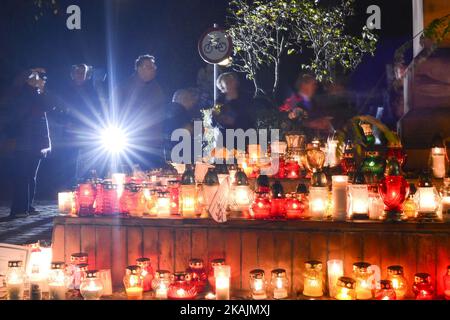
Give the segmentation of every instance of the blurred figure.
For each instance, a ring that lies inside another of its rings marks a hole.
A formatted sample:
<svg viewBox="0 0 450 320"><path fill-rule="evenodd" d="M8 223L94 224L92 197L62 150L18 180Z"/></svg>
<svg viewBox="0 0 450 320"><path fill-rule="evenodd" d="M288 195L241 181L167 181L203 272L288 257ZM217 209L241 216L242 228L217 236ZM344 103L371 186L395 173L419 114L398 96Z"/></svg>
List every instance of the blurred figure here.
<svg viewBox="0 0 450 320"><path fill-rule="evenodd" d="M166 109L167 115L164 124L165 147L164 154L167 161L171 160L171 149L179 142L172 142L171 139L172 132L178 129L185 129L189 131L193 140L194 126L194 121L201 119L199 110L196 108L200 98L199 90L194 88L189 88L187 89L181 89L175 92L171 102ZM193 161L192 154L191 155L191 161ZM190 143L194 143L192 139Z"/></svg>
<svg viewBox="0 0 450 320"><path fill-rule="evenodd" d="M130 160L135 164L139 164L144 169L159 167L163 164L163 133L162 126L165 116L163 105L165 100L163 92L160 86L156 80L157 72L157 67L155 57L148 55L144 55L137 58L135 62L135 73L123 87L119 91L119 100L117 117L116 121L126 127L130 127L133 132L132 135L133 144L137 146L135 154L130 156Z"/></svg>
<svg viewBox="0 0 450 320"><path fill-rule="evenodd" d="M61 98L65 105L66 113L64 137L61 148L63 159L63 166L62 171L66 184L65 188L71 188L83 179L87 178L86 175L91 169L101 170L93 161L92 157L89 157L89 150L93 146L83 146L83 142L87 141L87 135L93 131L102 118L102 111L105 107L105 95L102 87L95 85L93 79L93 67L86 64L73 65L70 75L70 82L64 91L64 96Z"/></svg>
<svg viewBox="0 0 450 320"><path fill-rule="evenodd" d="M12 101L12 118L9 124L8 132L11 138L15 140L13 184L13 198L11 206L10 217L11 219L32 215L39 214L33 206L33 202L35 194L38 170L42 159L46 157L51 150L51 142L49 132L47 117L47 112L51 109L47 97L45 87L46 82L45 69L39 68L27 70L24 74L26 78L17 95Z"/></svg>
<svg viewBox="0 0 450 320"><path fill-rule="evenodd" d="M303 123L308 135L316 135L322 132L333 132L334 130L331 121L332 117L323 113L318 107L315 102L315 97L318 87L317 80L312 75L304 74L299 76L295 84L296 92L286 100L284 104L279 109L283 112L289 112L289 118L294 119L298 113L299 114L298 110L301 110L301 114L307 114L307 119Z"/></svg>
<svg viewBox="0 0 450 320"><path fill-rule="evenodd" d="M316 110L313 114L319 117L322 116L328 116L333 118L330 121L334 129L339 130L345 125L348 120L357 115L356 109L352 103L348 91L346 90L344 82L340 79L336 79L335 82L326 84L324 93L317 97L317 106Z"/></svg>
<svg viewBox="0 0 450 320"><path fill-rule="evenodd" d="M219 99L220 111L214 113L214 117L216 121L222 129L243 129L244 131L250 128L254 127L250 115L250 111L252 108L252 100L240 90L240 83L236 73L232 72L220 74L217 80L216 84L223 96Z"/></svg>

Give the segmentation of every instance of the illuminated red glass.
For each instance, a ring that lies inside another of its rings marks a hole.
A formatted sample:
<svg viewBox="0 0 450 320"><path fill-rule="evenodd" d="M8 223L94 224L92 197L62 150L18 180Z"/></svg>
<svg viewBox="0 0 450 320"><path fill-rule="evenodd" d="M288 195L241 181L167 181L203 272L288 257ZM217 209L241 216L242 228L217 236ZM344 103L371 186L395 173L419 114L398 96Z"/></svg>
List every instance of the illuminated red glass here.
<svg viewBox="0 0 450 320"><path fill-rule="evenodd" d="M280 157L279 160L279 166L277 174L276 173L275 178L284 179L286 178L287 171L286 168L286 163L284 158L282 157Z"/></svg>
<svg viewBox="0 0 450 320"><path fill-rule="evenodd" d="M275 219L285 219L286 217L286 198L282 197L283 198L273 198L271 199L271 203L270 218Z"/></svg>
<svg viewBox="0 0 450 320"><path fill-rule="evenodd" d="M432 300L434 297L434 288L431 282L431 277L429 274L425 273L417 273L414 277L413 291L417 300Z"/></svg>
<svg viewBox="0 0 450 320"><path fill-rule="evenodd" d="M291 179L298 179L300 176L300 167L296 160L291 160L287 162L285 166L285 172L286 178Z"/></svg>
<svg viewBox="0 0 450 320"><path fill-rule="evenodd" d="M151 263L150 259L148 258L142 257L144 258L140 258L136 259L136 265L140 267L141 275L143 279L143 289L146 293L146 291L151 291L152 289L152 283L154 276L154 272Z"/></svg>
<svg viewBox="0 0 450 320"><path fill-rule="evenodd" d="M197 288L195 284L191 280L191 275L187 273L181 272L183 273L176 273L172 275L172 281L169 286L168 293L168 298L175 300L191 300L195 298L197 294Z"/></svg>
<svg viewBox="0 0 450 320"><path fill-rule="evenodd" d="M94 214L94 205L96 197L96 189L94 185L90 183L80 184L77 188L75 194L76 208L79 216L88 216Z"/></svg>
<svg viewBox="0 0 450 320"><path fill-rule="evenodd" d="M95 213L98 215L114 215L120 212L119 204L119 200L117 192L117 186L110 183L104 183L99 186L97 190L96 203Z"/></svg>
<svg viewBox="0 0 450 320"><path fill-rule="evenodd" d="M167 191L169 192L170 200L170 214L173 215L178 215L180 214L179 205L180 185L179 181L172 180L174 181L168 181L168 186Z"/></svg>
<svg viewBox="0 0 450 320"><path fill-rule="evenodd" d="M286 217L289 219L300 219L304 218L305 206L295 193L293 193L287 195L286 204Z"/></svg>
<svg viewBox="0 0 450 320"><path fill-rule="evenodd" d="M253 218L258 219L265 219L269 218L271 211L271 201L269 195L269 193L265 192L259 192L261 193L256 193L256 197L251 206L251 211Z"/></svg>
<svg viewBox="0 0 450 320"><path fill-rule="evenodd" d="M197 289L198 294L199 293L203 291L205 287L208 280L208 276L202 259L191 259L189 262L189 266L186 271L187 273L191 274L192 279L190 280L196 285Z"/></svg>
<svg viewBox="0 0 450 320"><path fill-rule="evenodd" d="M409 185L405 179L401 176L385 176L381 181L379 185L379 192L382 199L385 205L386 211L398 212L402 212L402 206L409 192Z"/></svg>
<svg viewBox="0 0 450 320"><path fill-rule="evenodd" d="M394 289L390 280L381 280L380 283L380 288L375 291L375 299L378 300L396 300L396 293Z"/></svg>

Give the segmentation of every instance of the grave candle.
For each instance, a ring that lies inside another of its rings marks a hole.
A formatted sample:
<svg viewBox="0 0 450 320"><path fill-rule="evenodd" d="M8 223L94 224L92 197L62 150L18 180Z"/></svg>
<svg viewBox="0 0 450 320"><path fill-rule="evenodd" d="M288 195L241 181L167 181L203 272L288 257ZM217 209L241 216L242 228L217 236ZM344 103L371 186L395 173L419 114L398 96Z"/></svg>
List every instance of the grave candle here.
<svg viewBox="0 0 450 320"><path fill-rule="evenodd" d="M343 265L343 261L342 260L338 260L334 259L336 260L329 260L327 263L328 279L329 293L330 297L335 297L337 292L337 285L338 279L344 275Z"/></svg>
<svg viewBox="0 0 450 320"><path fill-rule="evenodd" d="M333 219L337 221L345 221L347 216L347 199L348 195L347 194L348 176L332 176L332 192L333 214Z"/></svg>
<svg viewBox="0 0 450 320"><path fill-rule="evenodd" d="M289 282L286 274L286 270L284 269L274 269L276 270L272 270L271 275L272 275L271 284L273 291L273 298L278 300L280 299L284 299L288 297L288 286Z"/></svg>
<svg viewBox="0 0 450 320"><path fill-rule="evenodd" d="M231 271L230 266L224 265L219 265L214 267L215 286L216 292L216 300L229 300L230 298L230 281Z"/></svg>

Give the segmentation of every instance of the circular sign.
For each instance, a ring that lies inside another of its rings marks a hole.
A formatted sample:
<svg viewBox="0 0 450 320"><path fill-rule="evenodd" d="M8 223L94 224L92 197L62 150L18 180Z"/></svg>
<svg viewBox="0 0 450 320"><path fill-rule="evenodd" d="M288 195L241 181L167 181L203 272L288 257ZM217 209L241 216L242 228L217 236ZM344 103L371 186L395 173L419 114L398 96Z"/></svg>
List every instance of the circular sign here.
<svg viewBox="0 0 450 320"><path fill-rule="evenodd" d="M231 38L226 33L226 31L220 28L215 27L208 30L203 34L198 43L198 48L200 55L205 62L212 64L217 64L223 61L231 56L232 50L232 42Z"/></svg>

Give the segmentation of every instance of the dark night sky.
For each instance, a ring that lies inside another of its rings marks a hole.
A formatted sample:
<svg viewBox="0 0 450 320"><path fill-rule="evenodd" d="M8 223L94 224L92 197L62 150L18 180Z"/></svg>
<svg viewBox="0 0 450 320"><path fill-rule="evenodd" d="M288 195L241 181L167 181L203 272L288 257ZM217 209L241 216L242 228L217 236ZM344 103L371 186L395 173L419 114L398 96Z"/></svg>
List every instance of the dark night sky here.
<svg viewBox="0 0 450 320"><path fill-rule="evenodd" d="M33 8L30 4L32 0L2 0L0 18L0 62L2 70L1 81L4 86L17 70L25 66L40 65L48 69L50 87L66 77L72 64L86 62L98 67L106 67L106 52L113 53L117 77L121 81L131 74L134 60L137 55L148 52L157 56L159 69L159 80L167 93L171 94L175 89L195 84L197 70L204 65L197 52L197 40L201 33L215 22L224 24L228 0L60 0L60 14L55 16L48 12L37 22L33 20ZM382 27L378 49L374 58L368 56L352 76L352 83L356 83L355 89L369 90L383 74L386 63L392 62L394 50L411 36L411 0L356 0L357 20L359 24L366 19L365 9L372 4L379 4L382 10ZM65 26L66 15L65 10L69 4L78 4L82 11L82 31L69 31ZM295 58L285 64L283 71L284 85L291 83L299 70ZM108 43L112 44L112 50L108 50ZM109 35L111 42L107 41Z"/></svg>

